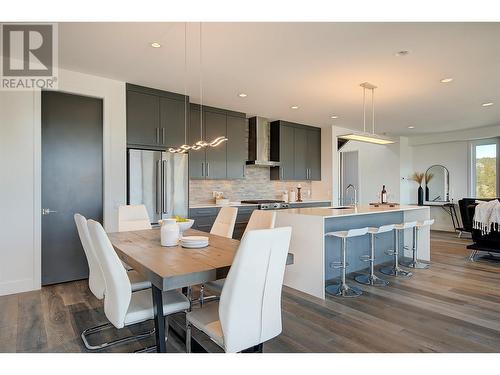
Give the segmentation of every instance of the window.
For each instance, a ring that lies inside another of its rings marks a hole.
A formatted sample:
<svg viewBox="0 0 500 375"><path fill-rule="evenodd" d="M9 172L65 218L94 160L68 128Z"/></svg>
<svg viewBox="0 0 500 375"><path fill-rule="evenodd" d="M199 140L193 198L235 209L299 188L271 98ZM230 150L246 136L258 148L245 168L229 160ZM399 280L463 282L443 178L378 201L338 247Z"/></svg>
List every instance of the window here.
<svg viewBox="0 0 500 375"><path fill-rule="evenodd" d="M471 160L470 171L471 177L470 196L478 198L493 198L499 196L499 178L498 167L499 144L498 139L488 139L484 140L471 142Z"/></svg>

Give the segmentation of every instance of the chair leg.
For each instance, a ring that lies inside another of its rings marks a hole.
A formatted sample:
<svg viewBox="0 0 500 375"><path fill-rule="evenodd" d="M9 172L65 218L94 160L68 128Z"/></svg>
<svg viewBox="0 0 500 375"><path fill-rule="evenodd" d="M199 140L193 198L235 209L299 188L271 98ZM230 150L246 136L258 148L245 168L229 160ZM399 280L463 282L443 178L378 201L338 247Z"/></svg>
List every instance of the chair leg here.
<svg viewBox="0 0 500 375"><path fill-rule="evenodd" d="M475 257L478 253L478 250L473 250L470 255L469 258L470 261L473 262L475 261Z"/></svg>
<svg viewBox="0 0 500 375"><path fill-rule="evenodd" d="M186 353L191 353L191 326L190 322L189 322L186 317L186 344L185 342L186 348Z"/></svg>
<svg viewBox="0 0 500 375"><path fill-rule="evenodd" d="M112 323L106 323L101 325L86 329L82 332L81 337L84 344L87 349L93 351L103 349L115 345L126 343L135 340L139 340L150 336L155 333L154 327L151 331L146 332L136 335L130 336L96 345L90 345L87 338L91 335L113 327Z"/></svg>
<svg viewBox="0 0 500 375"><path fill-rule="evenodd" d="M204 286L202 283L200 287L199 297L200 307L203 308L204 300Z"/></svg>

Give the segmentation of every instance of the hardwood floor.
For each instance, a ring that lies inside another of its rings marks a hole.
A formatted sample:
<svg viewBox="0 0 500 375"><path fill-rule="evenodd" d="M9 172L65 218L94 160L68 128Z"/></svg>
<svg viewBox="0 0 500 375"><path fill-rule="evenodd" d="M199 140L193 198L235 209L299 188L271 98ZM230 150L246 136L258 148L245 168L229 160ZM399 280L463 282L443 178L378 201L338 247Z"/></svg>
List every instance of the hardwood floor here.
<svg viewBox="0 0 500 375"><path fill-rule="evenodd" d="M500 352L500 261L480 259L470 263L466 258L470 252L464 248L470 241L456 238L454 234L442 232L432 232L431 269L415 271L411 279L388 278L392 283L386 288L363 287L364 295L354 299L329 298L323 301L288 288L283 292L283 334L264 345L264 352ZM89 292L86 280L46 287L38 291L0 297L0 352L86 352L79 334L86 328L106 322L101 303ZM126 328L119 331L111 329L94 337L96 341L109 340L150 329L152 324L147 322L138 327ZM153 338L142 340L111 348L106 352L130 352L153 344ZM170 331L167 349L171 352L184 352L183 341ZM217 346L198 333L194 334L209 351L218 351ZM177 315L173 323L182 323L183 315Z"/></svg>

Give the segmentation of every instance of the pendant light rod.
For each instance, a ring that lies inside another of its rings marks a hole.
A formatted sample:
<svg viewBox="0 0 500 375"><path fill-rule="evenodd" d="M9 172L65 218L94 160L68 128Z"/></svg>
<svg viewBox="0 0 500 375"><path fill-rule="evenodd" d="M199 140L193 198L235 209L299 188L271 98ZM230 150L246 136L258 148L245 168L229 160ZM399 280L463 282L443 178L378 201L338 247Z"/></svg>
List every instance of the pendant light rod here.
<svg viewBox="0 0 500 375"><path fill-rule="evenodd" d="M366 89L367 88L363 87L363 131L366 132Z"/></svg>
<svg viewBox="0 0 500 375"><path fill-rule="evenodd" d="M372 89L372 134L375 134L375 115L374 98L374 93L375 89Z"/></svg>
<svg viewBox="0 0 500 375"><path fill-rule="evenodd" d="M200 22L199 25L199 78L200 100L200 141L203 141L203 92L202 71L202 22Z"/></svg>
<svg viewBox="0 0 500 375"><path fill-rule="evenodd" d="M185 139L184 146L186 146L188 141L187 130L188 126L187 125L188 114L187 105L187 22L185 22L184 25L184 95L185 123Z"/></svg>

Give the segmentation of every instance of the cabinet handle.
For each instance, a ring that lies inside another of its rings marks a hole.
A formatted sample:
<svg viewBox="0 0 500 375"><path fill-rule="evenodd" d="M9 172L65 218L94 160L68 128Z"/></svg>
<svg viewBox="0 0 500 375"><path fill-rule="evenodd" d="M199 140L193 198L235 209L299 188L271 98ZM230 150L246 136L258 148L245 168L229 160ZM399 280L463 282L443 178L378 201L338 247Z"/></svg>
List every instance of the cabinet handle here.
<svg viewBox="0 0 500 375"><path fill-rule="evenodd" d="M156 142L158 145L159 141L159 129L157 126L156 131Z"/></svg>
<svg viewBox="0 0 500 375"><path fill-rule="evenodd" d="M207 173L206 174L208 178L210 175L210 169L209 162L207 162L206 165L207 169Z"/></svg>
<svg viewBox="0 0 500 375"><path fill-rule="evenodd" d="M162 144L165 144L165 128L163 128L161 129L162 133Z"/></svg>
<svg viewBox="0 0 500 375"><path fill-rule="evenodd" d="M284 177L284 167L281 167L281 178L283 181Z"/></svg>
<svg viewBox="0 0 500 375"><path fill-rule="evenodd" d="M201 176L204 177L204 162L202 162L201 165Z"/></svg>

